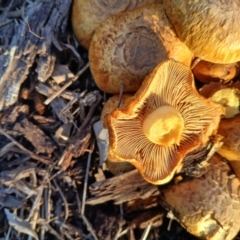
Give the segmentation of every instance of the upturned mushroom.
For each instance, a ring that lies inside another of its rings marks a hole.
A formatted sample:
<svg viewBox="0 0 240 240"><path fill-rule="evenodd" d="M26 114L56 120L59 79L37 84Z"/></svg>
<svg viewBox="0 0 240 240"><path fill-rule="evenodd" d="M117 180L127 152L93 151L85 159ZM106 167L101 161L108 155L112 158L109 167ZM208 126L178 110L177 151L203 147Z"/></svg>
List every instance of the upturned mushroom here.
<svg viewBox="0 0 240 240"><path fill-rule="evenodd" d="M189 68L180 63L170 60L168 60L156 67L151 74L147 77L138 91L130 102L122 107L112 112L106 119L106 124L109 130L109 140L110 144L109 155L109 159L121 161L127 161L134 165L148 182L155 184L164 184L171 180L175 172L181 169L181 162L186 154L204 145L209 141L209 137L216 132L220 118L223 111L222 107L206 99L199 95L194 87L193 77Z"/></svg>
<svg viewBox="0 0 240 240"><path fill-rule="evenodd" d="M226 64L222 64L212 63L207 61L201 60L193 69L193 73L196 78L200 81L204 83L208 83L212 81L221 81L224 83L226 83L234 79L239 73L239 63Z"/></svg>
<svg viewBox="0 0 240 240"><path fill-rule="evenodd" d="M161 62L169 58L173 58L177 61L182 62L189 67L194 56L185 45L178 38L164 11L162 4L151 4L146 7L142 7L134 10L118 14L110 17L102 24L97 29L90 44L89 55L90 68L94 79L98 87L102 90L109 93L119 93L121 85L125 92L135 92L140 86L145 77Z"/></svg>
<svg viewBox="0 0 240 240"><path fill-rule="evenodd" d="M134 9L142 6L161 1L159 0L120 0L122 1L112 0L74 0L72 7L72 13L71 18L73 30L76 37L84 48L89 49L90 43L93 35L96 28L110 16L114 15L118 13Z"/></svg>
<svg viewBox="0 0 240 240"><path fill-rule="evenodd" d="M240 9L240 5L238 0L221 0L223 1L215 0L208 1L204 0L164 0L164 4L166 12L178 35L181 41L183 41L194 54L201 59L215 63L234 63L240 61L240 39L239 35Z"/></svg>
<svg viewBox="0 0 240 240"><path fill-rule="evenodd" d="M240 182L233 173L227 163L216 153L209 161L209 164L204 175L198 178L180 182L168 188L163 190L163 197L170 206L170 208L176 218L187 231L201 239L210 240L232 240L237 234L240 229L240 196L239 194Z"/></svg>
<svg viewBox="0 0 240 240"><path fill-rule="evenodd" d="M105 118L112 112L118 108L124 106L129 101L130 101L133 96L133 94L123 94L122 96L118 95L114 95L108 99L104 105L101 113L100 120L104 121ZM133 170L133 165L128 162L118 162L116 158L115 160L106 159L105 163L109 171L115 175Z"/></svg>

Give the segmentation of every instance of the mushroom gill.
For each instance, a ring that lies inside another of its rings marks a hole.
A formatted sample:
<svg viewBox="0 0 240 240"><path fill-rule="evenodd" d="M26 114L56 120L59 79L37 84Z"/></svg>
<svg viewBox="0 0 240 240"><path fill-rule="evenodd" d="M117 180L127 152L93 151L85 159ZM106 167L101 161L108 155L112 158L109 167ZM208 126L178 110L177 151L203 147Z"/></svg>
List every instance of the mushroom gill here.
<svg viewBox="0 0 240 240"><path fill-rule="evenodd" d="M203 0L164 0L164 4L166 12L178 35L181 41L183 41L194 54L201 59L215 63L234 63L240 60L240 36L239 32L240 20L240 4L239 0Z"/></svg>
<svg viewBox="0 0 240 240"><path fill-rule="evenodd" d="M106 124L109 130L109 139L110 143L109 154L109 159L117 159L120 161L127 161L133 164L147 181L156 184L164 184L171 180L174 174L181 166L181 162L186 154L207 143L211 135L215 133L217 127L223 110L222 107L206 99L199 95L194 87L193 77L189 68L180 63L170 60L158 65L146 79L131 101L126 104L121 108L114 110L106 119ZM155 131L148 131L152 136L152 132L163 140L155 143L147 135L144 129L144 121L148 121L147 125L150 129L152 124ZM167 129L163 130L164 124L159 122L167 117L170 121L175 118L181 121L173 121L173 124L167 124ZM152 122L146 119L154 113L157 109L161 109L164 105L165 110L157 113L157 124L155 115ZM174 140L165 135L170 134ZM176 126L176 125L180 125L180 131ZM169 109L171 113L169 118ZM178 136L179 131L181 136Z"/></svg>

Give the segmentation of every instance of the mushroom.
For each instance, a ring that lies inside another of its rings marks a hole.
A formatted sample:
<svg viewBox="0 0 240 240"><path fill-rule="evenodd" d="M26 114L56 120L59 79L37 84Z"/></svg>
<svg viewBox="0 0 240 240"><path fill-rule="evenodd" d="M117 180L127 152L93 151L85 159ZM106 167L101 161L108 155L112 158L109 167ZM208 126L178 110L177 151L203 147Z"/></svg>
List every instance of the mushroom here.
<svg viewBox="0 0 240 240"><path fill-rule="evenodd" d="M235 173L238 177L240 180L240 114L238 114L232 118L224 119L222 119L219 125L218 134L222 135L224 137L222 141L223 141L223 145L222 146L218 151L219 154L228 160L229 160L229 163L232 167Z"/></svg>
<svg viewBox="0 0 240 240"><path fill-rule="evenodd" d="M225 112L224 117L229 118L233 117L237 114L239 113L240 94L240 90L236 88L225 88L217 91L211 96L211 100L221 105L225 108Z"/></svg>
<svg viewBox="0 0 240 240"><path fill-rule="evenodd" d="M240 194L239 196L240 181L233 174L227 163L223 161L221 157L216 153L209 161L209 164L204 175L198 178L180 182L164 190L163 191L163 197L172 210L174 215L183 227L185 227L187 231L201 239L214 240L232 240L237 234L240 229Z"/></svg>
<svg viewBox="0 0 240 240"><path fill-rule="evenodd" d="M240 112L239 108L240 98L240 90L238 89L236 84L234 85L229 86L227 85L223 85L220 83L211 82L210 84L207 84L202 87L199 91L201 95L207 98L209 98L214 102L221 105L225 108L225 112L224 117L229 118L233 117L234 116Z"/></svg>
<svg viewBox="0 0 240 240"><path fill-rule="evenodd" d="M183 41L194 54L201 59L215 63L234 63L240 61L240 39L239 35L240 9L240 5L238 0L221 0L223 1L215 0L208 1L198 0L186 0L182 1L178 0L164 0L164 4L166 12L178 35L181 41Z"/></svg>
<svg viewBox="0 0 240 240"><path fill-rule="evenodd" d="M222 64L212 63L207 61L201 60L193 69L193 73L196 78L200 81L204 83L208 83L212 81L220 81L220 80L225 83L229 82L230 81L236 77L239 73L239 65L238 63L226 64Z"/></svg>
<svg viewBox="0 0 240 240"><path fill-rule="evenodd" d="M109 17L103 24L98 27L92 39L89 51L89 56L90 68L94 79L98 87L103 91L115 94L119 92L122 85L124 92L136 92L144 79L159 63L169 58L173 58L177 61L183 62L185 65L190 66L193 55L183 43L178 39L172 26L166 16L162 4L154 4L144 7L122 13Z"/></svg>
<svg viewBox="0 0 240 240"><path fill-rule="evenodd" d="M120 107L125 105L128 101L130 101L133 95L134 94L123 94L122 96L118 95L114 95L107 100L103 107L103 111L102 109L100 120L104 121L104 120L111 112ZM116 175L120 173L128 172L134 169L133 165L128 162L118 162L115 158L115 161L108 159L107 158L105 162L108 169L112 174Z"/></svg>
<svg viewBox="0 0 240 240"><path fill-rule="evenodd" d="M77 38L84 48L89 49L90 43L95 30L100 24L105 21L108 17L118 13L134 9L142 6L161 1L159 0L120 0L122 1L112 0L73 0L71 20L74 33Z"/></svg>
<svg viewBox="0 0 240 240"><path fill-rule="evenodd" d="M181 167L181 162L186 154L204 145L209 141L209 137L215 133L223 110L221 106L217 105L210 100L206 99L199 95L194 87L193 77L190 69L182 64L172 60L168 60L158 65L146 79L131 101L120 108L115 110L106 117L106 125L109 130L109 141L110 145L108 158L114 161L127 161L134 165L148 182L155 184L163 184L168 182Z"/></svg>

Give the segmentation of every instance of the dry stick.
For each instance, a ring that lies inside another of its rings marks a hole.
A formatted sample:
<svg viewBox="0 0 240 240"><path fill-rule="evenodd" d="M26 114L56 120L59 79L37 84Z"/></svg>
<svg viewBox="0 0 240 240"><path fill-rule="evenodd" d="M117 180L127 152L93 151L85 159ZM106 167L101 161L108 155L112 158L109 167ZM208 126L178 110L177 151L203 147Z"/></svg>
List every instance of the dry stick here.
<svg viewBox="0 0 240 240"><path fill-rule="evenodd" d="M146 240L148 236L152 226L152 222L151 224L148 224L148 225L145 229L143 233L143 235L142 235L140 240Z"/></svg>
<svg viewBox="0 0 240 240"><path fill-rule="evenodd" d="M44 104L47 105L57 97L67 88L75 81L79 78L79 76L83 74L84 71L85 73L85 70L89 67L89 63L87 63L75 76L71 79L62 87L60 89L47 99L45 100Z"/></svg>
<svg viewBox="0 0 240 240"><path fill-rule="evenodd" d="M95 240L99 240L98 239L90 223L87 218L86 218L84 214L85 210L86 195L88 182L88 177L90 165L91 161L92 153L94 149L94 141L92 141L90 145L90 149L89 150L87 163L85 177L84 181L84 185L82 201L82 205L81 212L82 218L85 223L86 224L88 229L92 235Z"/></svg>
<svg viewBox="0 0 240 240"><path fill-rule="evenodd" d="M119 233L120 234L117 233L114 239L115 240L119 239L121 237L129 232L129 228L126 228L126 229Z"/></svg>
<svg viewBox="0 0 240 240"><path fill-rule="evenodd" d="M87 218L83 215L82 214L82 218L87 226L87 228L90 232L95 240L99 240L98 239L94 231L94 230L91 225Z"/></svg>
<svg viewBox="0 0 240 240"><path fill-rule="evenodd" d="M92 141L90 147L88 155L87 166L86 165L86 170L84 182L84 187L83 192L82 203L81 214L84 215L85 209L86 196L88 181L88 177L90 166L92 154L94 147L94 141Z"/></svg>
<svg viewBox="0 0 240 240"><path fill-rule="evenodd" d="M53 182L55 186L59 192L60 195L64 203L65 207L65 213L64 222L62 224L66 223L67 218L68 220L69 212L68 203L61 189L57 183L55 179L53 179Z"/></svg>
<svg viewBox="0 0 240 240"><path fill-rule="evenodd" d="M43 158L34 153L27 149L19 143L7 133L4 130L0 128L0 134L4 135L7 138L11 141L19 148L26 153L33 159L37 160L47 165L51 165L52 167L53 163L50 160Z"/></svg>
<svg viewBox="0 0 240 240"><path fill-rule="evenodd" d="M123 93L124 87L122 84L120 88L119 100L118 101L117 108L120 108L122 100Z"/></svg>
<svg viewBox="0 0 240 240"><path fill-rule="evenodd" d="M33 205L27 218L26 221L29 222L31 218L32 218L34 214L36 209L40 207L42 195L43 194L44 184L42 184L38 189L38 193L34 201Z"/></svg>
<svg viewBox="0 0 240 240"><path fill-rule="evenodd" d="M31 33L36 37L42 39L43 39L45 38L38 35L32 31L28 22L28 16L26 20L27 21L25 21L28 27L29 32Z"/></svg>
<svg viewBox="0 0 240 240"><path fill-rule="evenodd" d="M8 20L0 24L0 28L12 22L14 20Z"/></svg>
<svg viewBox="0 0 240 240"><path fill-rule="evenodd" d="M82 124L79 128L77 133L77 137L78 135L79 137L82 132L87 126L89 122L92 118L95 111L95 110L99 104L102 99L103 98L99 95L97 95L97 99L96 100L92 105L90 108L90 109L87 115Z"/></svg>

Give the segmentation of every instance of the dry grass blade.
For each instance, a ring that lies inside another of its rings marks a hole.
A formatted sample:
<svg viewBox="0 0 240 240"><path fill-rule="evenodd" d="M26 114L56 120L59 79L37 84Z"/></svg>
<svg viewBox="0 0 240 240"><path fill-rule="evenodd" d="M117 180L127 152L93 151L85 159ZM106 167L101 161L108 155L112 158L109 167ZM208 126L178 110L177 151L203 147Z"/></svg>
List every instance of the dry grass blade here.
<svg viewBox="0 0 240 240"><path fill-rule="evenodd" d="M82 203L81 214L84 215L85 209L86 195L87 193L88 179L89 170L91 161L92 153L94 149L94 141L91 142L93 143L91 143L88 155L88 157L86 171L84 182L84 187L82 199Z"/></svg>
<svg viewBox="0 0 240 240"><path fill-rule="evenodd" d="M152 226L150 225L152 224L148 224L147 228L144 230L143 235L142 235L140 240L147 240L149 234Z"/></svg>
<svg viewBox="0 0 240 240"><path fill-rule="evenodd" d="M20 233L24 233L31 236L37 240L39 239L35 231L33 230L28 222L16 216L15 214L11 213L10 212L6 207L4 210L4 211L7 217L8 222L10 226L11 226L17 231Z"/></svg>

